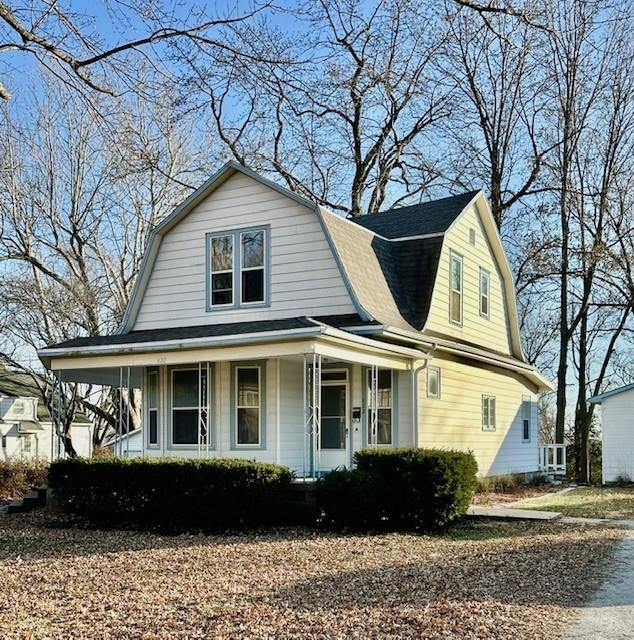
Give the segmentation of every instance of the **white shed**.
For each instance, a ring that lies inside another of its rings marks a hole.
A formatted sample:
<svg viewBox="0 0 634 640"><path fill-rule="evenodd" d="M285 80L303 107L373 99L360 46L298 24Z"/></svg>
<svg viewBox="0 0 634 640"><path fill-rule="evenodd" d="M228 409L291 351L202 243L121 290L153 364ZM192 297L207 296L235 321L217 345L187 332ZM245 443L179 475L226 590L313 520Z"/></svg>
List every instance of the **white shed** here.
<svg viewBox="0 0 634 640"><path fill-rule="evenodd" d="M619 479L627 479L634 480L634 383L601 394L590 399L591 403L601 405L602 439L602 465L603 483L613 482Z"/></svg>

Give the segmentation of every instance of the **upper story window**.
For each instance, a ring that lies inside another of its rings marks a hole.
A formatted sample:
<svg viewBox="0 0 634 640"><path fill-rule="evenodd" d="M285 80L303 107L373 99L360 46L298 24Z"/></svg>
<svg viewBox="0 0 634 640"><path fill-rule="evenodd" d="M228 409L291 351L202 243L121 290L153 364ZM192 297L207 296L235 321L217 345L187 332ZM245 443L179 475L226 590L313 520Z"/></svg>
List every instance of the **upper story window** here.
<svg viewBox="0 0 634 640"><path fill-rule="evenodd" d="M208 281L207 310L268 304L268 260L268 228L262 227L257 229L236 230L211 234L208 235L208 254L207 267L209 275Z"/></svg>
<svg viewBox="0 0 634 640"><path fill-rule="evenodd" d="M488 271L480 267L480 288L479 305L480 315L488 318L490 314L490 275Z"/></svg>
<svg viewBox="0 0 634 640"><path fill-rule="evenodd" d="M457 324L462 324L463 312L463 260L461 255L452 252L450 256L450 321Z"/></svg>

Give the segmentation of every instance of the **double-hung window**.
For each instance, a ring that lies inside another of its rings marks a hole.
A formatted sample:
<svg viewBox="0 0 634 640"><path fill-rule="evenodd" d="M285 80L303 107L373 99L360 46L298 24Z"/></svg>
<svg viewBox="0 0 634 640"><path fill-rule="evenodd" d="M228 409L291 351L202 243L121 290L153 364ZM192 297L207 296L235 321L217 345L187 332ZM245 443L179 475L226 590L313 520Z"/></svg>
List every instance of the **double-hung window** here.
<svg viewBox="0 0 634 640"><path fill-rule="evenodd" d="M482 429L485 431L496 431L496 399L494 396L482 395Z"/></svg>
<svg viewBox="0 0 634 640"><path fill-rule="evenodd" d="M490 314L490 275L488 271L480 267L480 286L479 307L480 315L484 317L488 318Z"/></svg>
<svg viewBox="0 0 634 640"><path fill-rule="evenodd" d="M452 252L450 255L450 322L457 324L462 324L463 312L463 261L462 256Z"/></svg>
<svg viewBox="0 0 634 640"><path fill-rule="evenodd" d="M388 445L392 444L393 427L393 377L391 369L379 369L377 378L376 419L376 445ZM373 445L371 400L372 388L372 372L368 371L368 440Z"/></svg>
<svg viewBox="0 0 634 640"><path fill-rule="evenodd" d="M531 438L531 430L532 408L532 402L530 397L524 396L522 399L522 438L523 442L530 442Z"/></svg>
<svg viewBox="0 0 634 640"><path fill-rule="evenodd" d="M261 368L257 366L236 366L235 371L235 442L237 446L259 446L261 439Z"/></svg>
<svg viewBox="0 0 634 640"><path fill-rule="evenodd" d="M199 393L199 369L172 369L172 401L171 405L172 421L172 445L198 445Z"/></svg>
<svg viewBox="0 0 634 640"><path fill-rule="evenodd" d="M211 234L208 238L208 261L209 281L208 306L209 310L267 304L268 300L267 280L268 260L267 239L268 227L236 230Z"/></svg>
<svg viewBox="0 0 634 640"><path fill-rule="evenodd" d="M148 440L148 446L152 447L159 445L158 424L158 387L159 373L157 369L150 369L147 375L147 398L148 410L147 408L148 426L147 434Z"/></svg>

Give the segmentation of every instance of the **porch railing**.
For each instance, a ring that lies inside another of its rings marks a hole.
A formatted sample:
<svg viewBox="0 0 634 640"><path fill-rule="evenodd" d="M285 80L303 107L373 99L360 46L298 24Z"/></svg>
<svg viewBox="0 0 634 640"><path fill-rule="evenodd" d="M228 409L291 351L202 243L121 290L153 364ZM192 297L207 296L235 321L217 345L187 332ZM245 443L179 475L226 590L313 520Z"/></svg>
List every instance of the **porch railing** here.
<svg viewBox="0 0 634 640"><path fill-rule="evenodd" d="M566 444L550 444L539 444L539 471L546 473L551 473L557 475L565 475L567 466L566 453Z"/></svg>

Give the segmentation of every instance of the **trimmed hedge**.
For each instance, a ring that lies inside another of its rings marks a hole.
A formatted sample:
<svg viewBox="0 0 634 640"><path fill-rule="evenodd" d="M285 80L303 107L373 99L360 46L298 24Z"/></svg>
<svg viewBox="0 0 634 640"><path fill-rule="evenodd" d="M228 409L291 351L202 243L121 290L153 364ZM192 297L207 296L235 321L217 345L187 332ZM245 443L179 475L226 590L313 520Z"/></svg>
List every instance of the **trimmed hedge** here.
<svg viewBox="0 0 634 640"><path fill-rule="evenodd" d="M351 470L342 469L333 471L319 481L317 496L322 525L334 529L367 529L384 527L420 531L435 530L444 527L464 514L477 487L477 464L472 454L457 451L406 448L402 449L368 449L357 452L354 457L356 468Z"/></svg>
<svg viewBox="0 0 634 640"><path fill-rule="evenodd" d="M216 531L276 524L283 520L289 496L292 474L286 467L232 459L75 459L58 460L50 465L49 486L53 491L57 505L65 513L83 518L95 524L161 528L171 530L198 529Z"/></svg>

